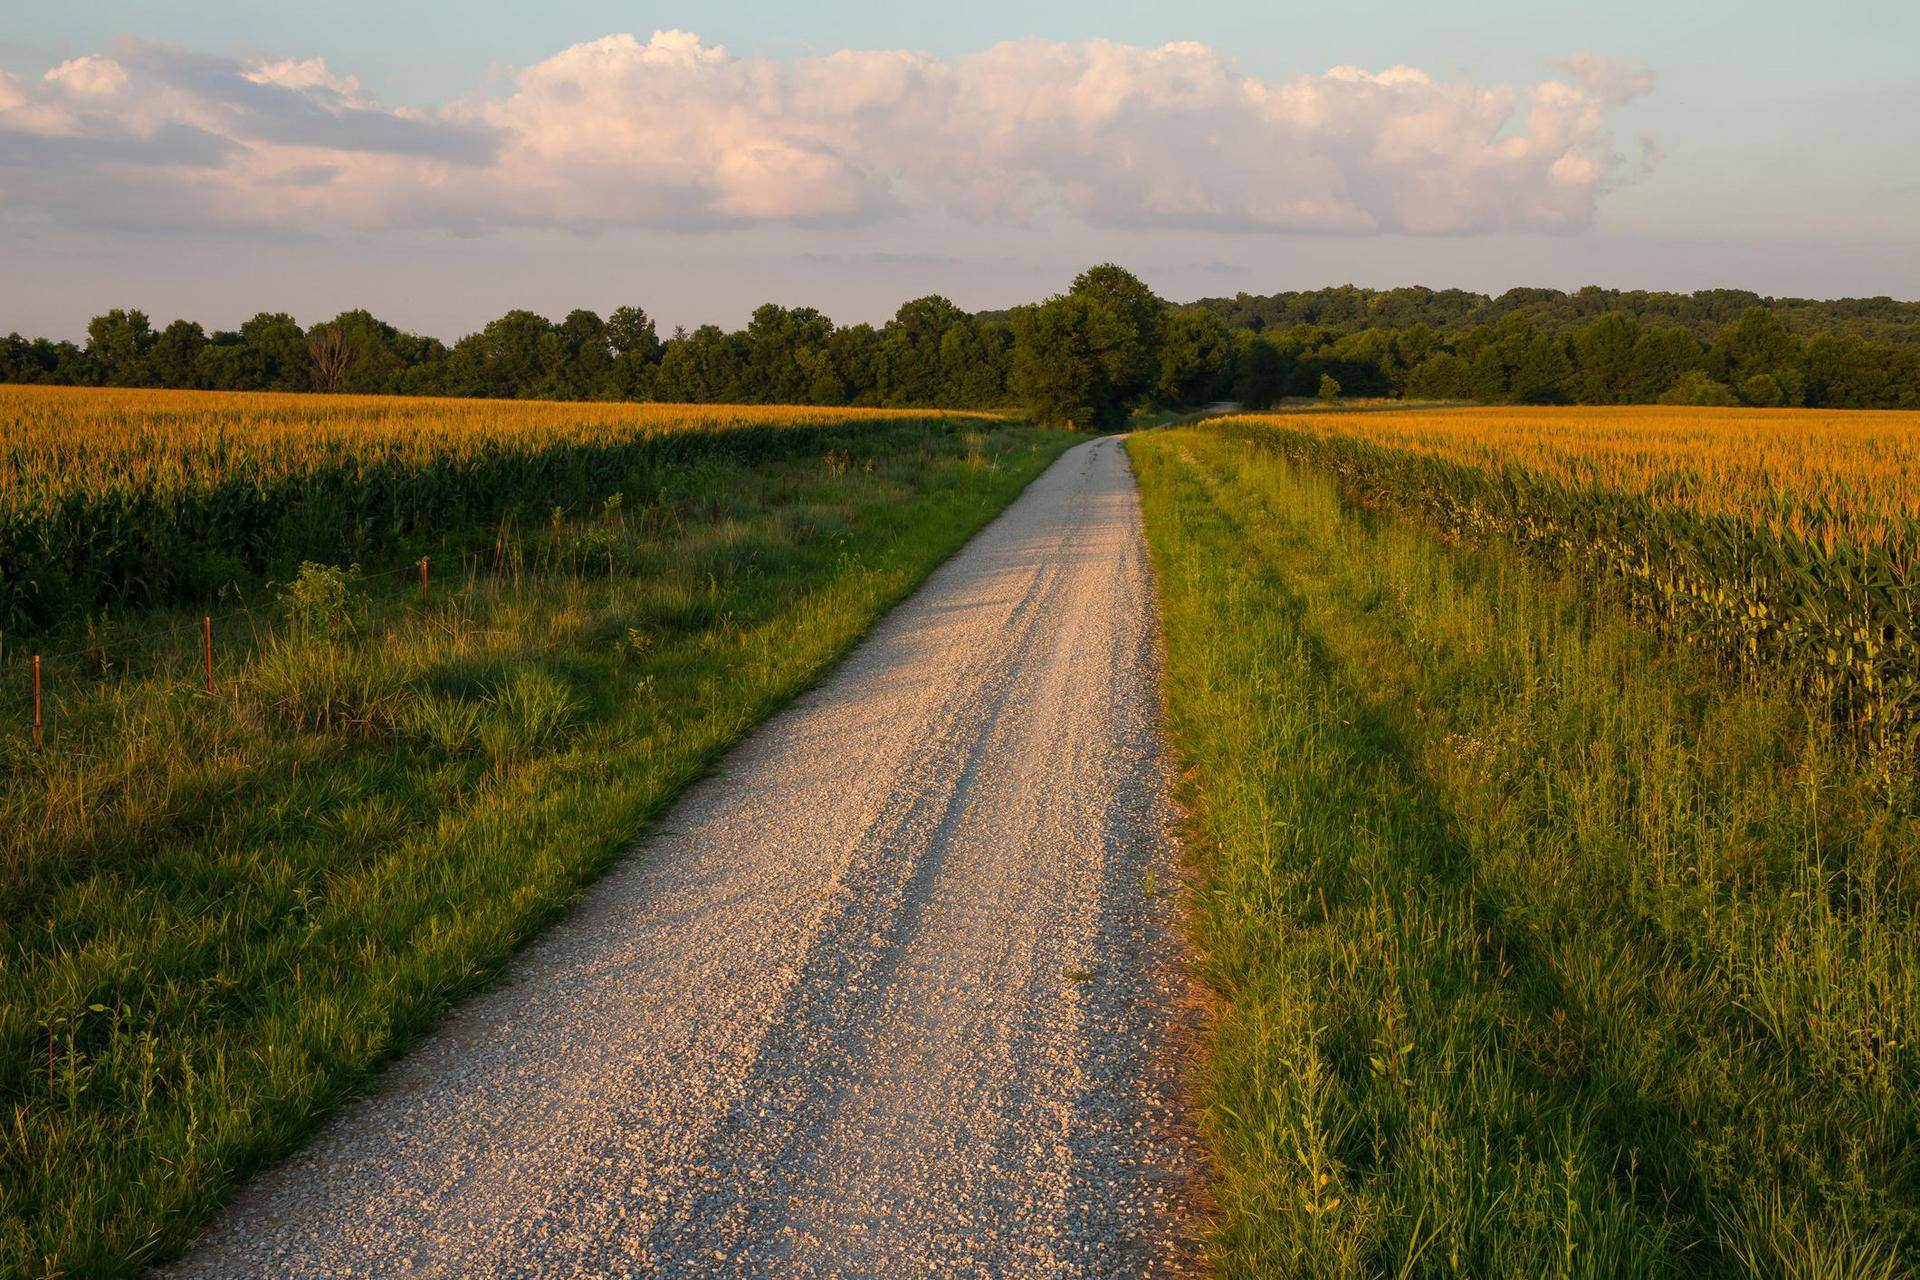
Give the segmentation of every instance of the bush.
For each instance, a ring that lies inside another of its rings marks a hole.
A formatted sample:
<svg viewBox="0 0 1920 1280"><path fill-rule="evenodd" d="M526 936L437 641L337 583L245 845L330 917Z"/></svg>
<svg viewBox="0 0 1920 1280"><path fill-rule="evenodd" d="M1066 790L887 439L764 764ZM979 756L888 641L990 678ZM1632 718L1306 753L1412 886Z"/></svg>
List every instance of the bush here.
<svg viewBox="0 0 1920 1280"><path fill-rule="evenodd" d="M1778 407L1785 402L1786 394L1779 380L1771 374L1755 374L1740 385L1740 397L1749 404L1761 407Z"/></svg>
<svg viewBox="0 0 1920 1280"><path fill-rule="evenodd" d="M1659 403L1669 405L1729 407L1740 404L1731 389L1700 370L1691 370L1681 376L1670 389L1659 397Z"/></svg>
<svg viewBox="0 0 1920 1280"><path fill-rule="evenodd" d="M349 606L352 576L358 572L358 565L349 570L308 561L302 563L295 579L283 588L280 595L283 610L289 622L301 633L308 636L336 636L352 629L352 620Z"/></svg>

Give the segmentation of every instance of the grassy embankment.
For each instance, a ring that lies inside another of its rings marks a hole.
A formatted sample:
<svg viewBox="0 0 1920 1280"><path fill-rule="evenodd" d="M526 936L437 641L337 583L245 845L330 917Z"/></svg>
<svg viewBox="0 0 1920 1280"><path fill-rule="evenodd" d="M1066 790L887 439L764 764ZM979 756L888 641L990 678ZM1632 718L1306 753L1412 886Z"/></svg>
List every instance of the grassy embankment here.
<svg viewBox="0 0 1920 1280"><path fill-rule="evenodd" d="M4 664L11 715L0 772L0 1276L124 1276L186 1243L236 1180L295 1145L319 1118L567 906L667 802L749 728L821 674L881 613L1011 499L1072 438L961 417L794 411L799 427L756 409L730 425L690 409L690 444L654 409L639 411L658 449L640 445L620 406L436 406L433 402L167 396L173 434L101 464L103 474L156 465L174 478L75 512L125 511L164 493L173 506L156 517L178 547L252 500L245 483L220 492L220 457L272 447L242 468L258 488L284 482L355 508L349 528L327 524L322 501L252 507L264 527L402 556L435 553L432 601L423 609L415 577L357 581L310 572L295 591L252 584L248 615L223 621L214 696L203 693L198 612L134 611L106 627L67 623L37 638L35 647L84 649L51 670L47 750L34 752L20 717L25 668L15 645ZM184 564L156 595L285 554L210 542L213 566ZM65 599L117 584L77 570L59 584ZM114 537L94 529L94 564L111 565ZM62 477L39 476L40 493L74 490ZM338 409L355 439L325 433ZM512 508L499 567L493 541ZM261 414L287 420L249 436ZM421 516L402 524L412 492Z"/></svg>
<svg viewBox="0 0 1920 1280"><path fill-rule="evenodd" d="M1133 438L1163 601L1170 719L1197 862L1195 923L1206 976L1221 1001L1204 1082L1205 1127L1217 1158L1215 1260L1223 1275L1879 1277L1909 1275L1920 1237L1920 826L1911 757L1836 693L1825 665L1729 668L1721 650L1648 622L1633 571L1607 577L1573 549L1525 556L1489 498L1441 537L1430 489L1459 477L1402 465L1418 442L1373 443L1363 488L1340 485L1316 438L1370 435L1374 414L1315 426L1230 424ZM1505 515L1521 514L1527 481L1509 471ZM1711 487L1674 483L1674 503Z"/></svg>

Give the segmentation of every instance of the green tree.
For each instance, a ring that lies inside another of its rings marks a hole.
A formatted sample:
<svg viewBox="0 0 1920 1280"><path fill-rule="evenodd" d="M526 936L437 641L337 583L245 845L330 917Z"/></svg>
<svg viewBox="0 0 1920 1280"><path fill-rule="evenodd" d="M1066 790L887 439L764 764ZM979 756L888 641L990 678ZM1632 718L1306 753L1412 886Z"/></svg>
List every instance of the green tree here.
<svg viewBox="0 0 1920 1280"><path fill-rule="evenodd" d="M1509 395L1516 402L1528 404L1550 404L1567 403L1571 398L1572 364L1567 355L1564 342L1557 336L1541 333L1528 340L1510 378Z"/></svg>
<svg viewBox="0 0 1920 1280"><path fill-rule="evenodd" d="M1330 374L1322 374L1319 379L1316 397L1323 402L1331 403L1338 400L1342 393L1341 384Z"/></svg>
<svg viewBox="0 0 1920 1280"><path fill-rule="evenodd" d="M547 378L550 364L557 360L556 344L547 340L554 327L543 317L531 311L513 309L478 332L457 342L449 362L449 377L456 394L500 398L534 398L548 393Z"/></svg>
<svg viewBox="0 0 1920 1280"><path fill-rule="evenodd" d="M1159 376L1167 306L1138 278L1111 262L1091 268L1077 276L1068 294L1088 304L1088 334L1092 355L1100 365L1108 385L1107 396L1121 415L1118 420L1106 419L1101 425L1118 425L1132 408L1150 395Z"/></svg>
<svg viewBox="0 0 1920 1280"><path fill-rule="evenodd" d="M289 314L262 312L245 322L238 333L242 352L239 363L242 386L235 388L293 392L311 390L310 361L306 333Z"/></svg>
<svg viewBox="0 0 1920 1280"><path fill-rule="evenodd" d="M605 323L605 335L615 357L635 357L646 363L656 362L662 352L654 321L642 308L635 306L622 306L612 312Z"/></svg>
<svg viewBox="0 0 1920 1280"><path fill-rule="evenodd" d="M1613 311L1573 329L1570 336L1575 369L1574 387L1577 397L1586 404L1627 404L1633 397L1635 377L1635 349L1641 335L1637 322L1623 312Z"/></svg>
<svg viewBox="0 0 1920 1280"><path fill-rule="evenodd" d="M1044 425L1089 428L1115 425L1126 420L1127 410L1116 394L1099 355L1094 302L1082 296L1060 295L1036 305L1018 308L1012 313L1013 344L1009 388L1035 421Z"/></svg>
<svg viewBox="0 0 1920 1280"><path fill-rule="evenodd" d="M1291 371L1291 362L1277 342L1264 334L1243 330L1235 335L1232 398L1248 409L1263 409L1271 406L1283 396Z"/></svg>
<svg viewBox="0 0 1920 1280"><path fill-rule="evenodd" d="M880 404L880 386L879 373L881 336L871 324L861 323L835 329L829 344L832 366L837 372L844 388L844 403L865 406Z"/></svg>
<svg viewBox="0 0 1920 1280"><path fill-rule="evenodd" d="M1211 311L1188 309L1170 313L1166 319L1155 399L1166 405L1186 407L1201 406L1223 397L1231 388L1234 360L1232 337L1223 320Z"/></svg>
<svg viewBox="0 0 1920 1280"><path fill-rule="evenodd" d="M1805 349L1807 403L1842 408L1920 408L1920 353L1911 348L1870 341L1856 335L1818 334L1809 340Z"/></svg>
<svg viewBox="0 0 1920 1280"><path fill-rule="evenodd" d="M1758 374L1776 374L1797 360L1798 345L1774 312L1766 307L1749 307L1737 321L1721 330L1711 348L1710 355L1716 366L1711 370L1737 385Z"/></svg>
<svg viewBox="0 0 1920 1280"><path fill-rule="evenodd" d="M942 391L939 403L948 408L985 408L1004 404L1006 397L1008 351L1011 335L1005 326L984 324L970 316L965 316L948 327L941 339L940 360Z"/></svg>
<svg viewBox="0 0 1920 1280"><path fill-rule="evenodd" d="M1785 402L1786 394L1779 379L1774 374L1755 374L1743 381L1739 389L1741 399L1747 403L1759 407L1778 407Z"/></svg>
<svg viewBox="0 0 1920 1280"><path fill-rule="evenodd" d="M928 406L940 404L948 395L947 369L941 353L947 332L970 323L970 317L944 296L931 295L905 302L881 331L880 367L882 375L881 394L886 404Z"/></svg>
<svg viewBox="0 0 1920 1280"><path fill-rule="evenodd" d="M110 386L144 386L153 379L148 357L155 342L148 315L138 309L115 309L90 320L86 353L99 367L102 380Z"/></svg>
<svg viewBox="0 0 1920 1280"><path fill-rule="evenodd" d="M606 338L613 353L609 380L615 393L623 399L648 399L655 395L658 365L663 351L654 322L643 309L636 306L621 306L609 316L606 323Z"/></svg>
<svg viewBox="0 0 1920 1280"><path fill-rule="evenodd" d="M1669 391L1688 373L1699 369L1702 356L1702 346L1695 337L1683 328L1664 326L1643 331L1635 342L1629 386L1629 401L1637 403L1653 403Z"/></svg>
<svg viewBox="0 0 1920 1280"><path fill-rule="evenodd" d="M173 322L157 336L148 357L154 382L161 387L192 388L200 385L197 363L201 351L207 344L206 336L200 324L181 319Z"/></svg>
<svg viewBox="0 0 1920 1280"><path fill-rule="evenodd" d="M567 399L607 398L613 395L612 376L613 352L604 321L592 310L576 309L542 338L544 374L540 393L548 398Z"/></svg>
<svg viewBox="0 0 1920 1280"><path fill-rule="evenodd" d="M830 395L835 382L828 351L833 329L832 322L813 307L786 308L769 302L756 309L744 335L745 360L743 398L760 403L811 403L816 392Z"/></svg>
<svg viewBox="0 0 1920 1280"><path fill-rule="evenodd" d="M747 347L745 334L724 332L718 325L702 325L690 334L677 333L666 345L658 372L658 394L662 400L692 403L739 403L749 398L746 386Z"/></svg>
<svg viewBox="0 0 1920 1280"><path fill-rule="evenodd" d="M1673 405L1727 407L1740 403L1731 389L1701 369L1692 369L1683 374L1670 389L1659 397L1658 403Z"/></svg>
<svg viewBox="0 0 1920 1280"><path fill-rule="evenodd" d="M1432 353L1409 374L1408 393L1421 399L1456 400L1468 399L1468 367L1455 353L1443 350Z"/></svg>

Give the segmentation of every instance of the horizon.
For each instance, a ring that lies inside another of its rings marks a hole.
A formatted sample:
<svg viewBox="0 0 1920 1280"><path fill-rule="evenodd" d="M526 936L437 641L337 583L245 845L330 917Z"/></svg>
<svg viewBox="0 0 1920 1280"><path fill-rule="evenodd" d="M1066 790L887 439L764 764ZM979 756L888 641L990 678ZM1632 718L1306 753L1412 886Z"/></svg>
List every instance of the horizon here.
<svg viewBox="0 0 1920 1280"><path fill-rule="evenodd" d="M1431 293L1466 292L1495 303L1508 293L1546 289L1569 298L1590 287L1608 292L1691 297L1715 293L1753 293L1760 305L1770 307L1794 303L1829 305L1883 301L1898 305L1920 305L1920 298L1905 298L1889 295L1858 294L1829 297L1766 293L1731 285L1708 286L1697 290L1637 290L1590 282L1574 288L1517 284L1500 291L1458 290L1415 283L1380 287L1361 285L1349 280L1325 285L1264 291L1250 289L1163 300L1171 307L1180 308L1239 299L1313 294L1351 288L1364 293L1384 293L1400 290L1424 290ZM236 332L244 322L259 315L284 313L269 304L235 316L229 324L208 323L194 315L163 315L138 307L108 308L143 312L156 332L174 319L200 323L207 334ZM845 320L821 308L814 308L837 329L868 323L876 328L893 319L900 306L917 299L902 298L895 308L875 317ZM998 306L962 309L972 316L999 316L1023 306L1036 304L1065 291L1065 283L1059 290ZM363 311L390 325L393 320L368 307L348 307L330 314L309 316L284 311L303 327L322 324L354 311ZM499 315L484 317L467 331L456 333L423 332L395 324L400 331L451 344L482 329ZM86 324L84 320L75 334L36 333L8 330L1 334L86 345ZM665 322L640 300L634 302L654 320L663 338L698 327ZM706 321L731 332L745 327L754 308L750 308L733 324L724 319ZM576 309L592 310L604 319L606 314L591 308L566 308L535 313L554 323ZM806 301L777 302L786 309L809 307ZM499 314L534 308L509 307ZM918 296L949 297L944 293Z"/></svg>

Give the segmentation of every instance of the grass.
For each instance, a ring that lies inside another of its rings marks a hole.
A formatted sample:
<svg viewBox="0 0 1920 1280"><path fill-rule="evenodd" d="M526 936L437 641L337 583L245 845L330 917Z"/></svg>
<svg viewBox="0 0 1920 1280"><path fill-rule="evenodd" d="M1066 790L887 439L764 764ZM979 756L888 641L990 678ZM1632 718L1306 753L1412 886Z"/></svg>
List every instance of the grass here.
<svg viewBox="0 0 1920 1280"><path fill-rule="evenodd" d="M1905 1276L1920 1247L1920 823L1913 772L1863 752L1779 681L1729 678L1687 646L1667 646L1599 592L1500 545L1442 540L1415 523L1353 505L1329 476L1284 459L1253 434L1201 429L1151 433L1131 440L1163 603L1169 715L1197 866L1194 930L1219 1010L1204 1076L1203 1122L1216 1158L1213 1264L1229 1276Z"/></svg>
<svg viewBox="0 0 1920 1280"><path fill-rule="evenodd" d="M100 676L57 682L45 753L15 732L0 753L0 1277L126 1276L181 1249L239 1179L287 1151L458 998L486 983L514 948L557 917L679 791L762 718L820 676L875 620L1071 443L1065 434L924 419L831 427L775 458L734 458L714 448L676 468L646 468L643 504L602 503L513 538L498 576L488 562L438 574L432 607L421 609L416 581L370 581L314 566L285 591L287 610L226 623L214 696L202 692L197 633L164 629L196 618L150 613L136 631L95 640L86 660Z"/></svg>

